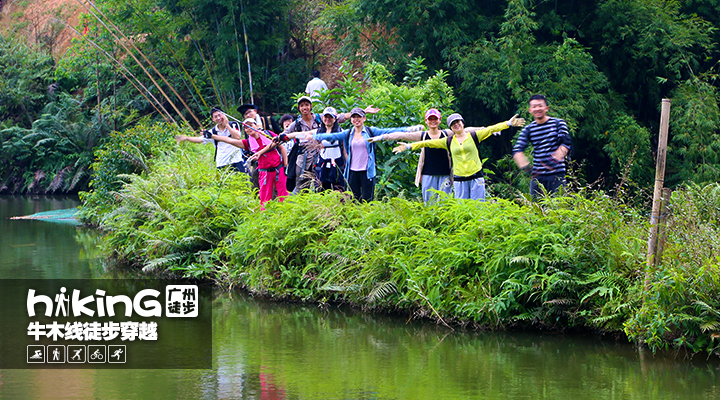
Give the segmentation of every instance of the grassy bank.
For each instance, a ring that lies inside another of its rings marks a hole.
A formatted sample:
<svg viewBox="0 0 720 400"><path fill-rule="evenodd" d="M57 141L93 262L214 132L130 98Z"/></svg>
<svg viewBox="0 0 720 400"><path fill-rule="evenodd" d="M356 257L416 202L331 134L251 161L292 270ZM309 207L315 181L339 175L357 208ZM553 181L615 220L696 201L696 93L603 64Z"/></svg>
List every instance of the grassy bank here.
<svg viewBox="0 0 720 400"><path fill-rule="evenodd" d="M217 173L211 162L211 147L184 147L149 163L145 173L125 177L130 182L112 196L117 205L94 218L107 232L105 243L107 253L135 267L212 280L224 288L242 287L254 293L281 299L348 302L370 308L398 310L450 325L457 324L493 329L524 327L561 330L579 328L625 336L652 349L680 347L696 352L715 352L720 323L720 286L718 224L720 220L720 186L690 187L674 192L663 267L648 271L644 264L648 226L646 213L597 192L584 192L535 204L497 199L484 203L447 198L433 208L397 197L367 204L357 204L341 193L310 193L269 204L265 212L260 212L256 193L251 193L245 175ZM647 273L651 285L642 284Z"/></svg>

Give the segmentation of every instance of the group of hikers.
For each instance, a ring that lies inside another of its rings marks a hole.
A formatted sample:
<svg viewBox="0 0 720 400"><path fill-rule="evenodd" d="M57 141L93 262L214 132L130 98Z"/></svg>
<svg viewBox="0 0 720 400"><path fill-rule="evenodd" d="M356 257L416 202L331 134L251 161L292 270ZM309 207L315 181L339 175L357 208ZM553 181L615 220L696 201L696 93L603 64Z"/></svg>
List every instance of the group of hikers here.
<svg viewBox="0 0 720 400"><path fill-rule="evenodd" d="M309 96L301 96L296 103L300 114L297 119L287 113L278 123L270 117L260 115L254 104L242 104L238 109L244 120L229 121L227 114L217 106L210 113L215 126L196 137L180 135L177 142L212 143L216 148L215 159L217 168L229 168L249 174L259 193L261 208L276 195L280 202L291 193L297 194L304 188L316 188L320 190L350 190L357 201L373 201L377 173L376 142L406 140L392 149L396 152L421 149L415 182L422 190L422 196L425 204L433 202L438 192L453 193L456 198L485 201L485 183L479 149L480 142L510 127L524 127L512 149L513 158L518 167L532 175L530 191L533 196L556 192L565 185L566 158L573 146L565 120L548 116L549 107L545 96L533 95L527 104L534 121L525 127L525 120L515 115L507 121L481 128L467 127L462 116L456 112L447 117L447 129L440 129L441 113L433 107L425 112L425 125L390 128L366 127L366 115L380 111L375 107L354 108L348 113L340 113L328 106L320 115L312 112L313 99ZM533 147L533 164L525 156L524 151L531 143ZM339 126L349 119L352 126L347 130Z"/></svg>

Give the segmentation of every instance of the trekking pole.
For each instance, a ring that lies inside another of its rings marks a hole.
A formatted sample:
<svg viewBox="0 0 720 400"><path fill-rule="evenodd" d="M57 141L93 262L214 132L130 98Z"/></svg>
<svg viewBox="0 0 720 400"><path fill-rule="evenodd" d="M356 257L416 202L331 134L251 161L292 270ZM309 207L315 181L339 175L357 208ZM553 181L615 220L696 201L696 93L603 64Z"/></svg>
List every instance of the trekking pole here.
<svg viewBox="0 0 720 400"><path fill-rule="evenodd" d="M255 131L272 140L274 138L269 135L264 132L264 131L251 126L240 120L234 117L233 116L223 112L224 115L229 118L239 123L244 127L250 128L250 129Z"/></svg>

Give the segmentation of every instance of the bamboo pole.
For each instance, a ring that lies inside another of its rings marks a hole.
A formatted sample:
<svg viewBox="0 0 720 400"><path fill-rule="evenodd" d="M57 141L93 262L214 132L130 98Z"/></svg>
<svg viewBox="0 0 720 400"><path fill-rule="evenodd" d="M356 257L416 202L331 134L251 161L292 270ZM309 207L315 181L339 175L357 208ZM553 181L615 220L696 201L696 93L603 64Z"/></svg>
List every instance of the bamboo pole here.
<svg viewBox="0 0 720 400"><path fill-rule="evenodd" d="M92 2L88 1L89 4L106 20L109 25L127 41L130 45L148 64L153 70L171 90L201 128L202 124L198 118L180 95L175 89L174 86L169 83L163 74L159 72L155 66L135 44L133 40L129 38ZM168 100L185 122L189 124L187 120L182 115L169 98L167 98ZM107 28L104 22L100 20L101 23Z"/></svg>
<svg viewBox="0 0 720 400"><path fill-rule="evenodd" d="M670 108L670 99L663 99L661 105L661 115L659 135L656 164L656 172L653 196L653 202L650 223L651 224L648 242L648 247L646 260L645 287L648 288L650 283L650 271L655 263L655 257L657 248L658 224L662 199L662 191L664 183L665 166L666 158Z"/></svg>
<svg viewBox="0 0 720 400"><path fill-rule="evenodd" d="M175 111L188 126L190 124L174 103L164 91L145 67L129 48L101 18L89 7L85 4L83 0L77 0L85 9L112 35L116 43L119 43L127 53L127 54L131 56L136 63L148 77L166 100L168 101ZM91 2L90 5L97 10ZM128 42L132 44L129 40Z"/></svg>
<svg viewBox="0 0 720 400"><path fill-rule="evenodd" d="M658 235L657 248L654 261L654 266L662 265L662 257L664 250L665 241L666 237L666 232L668 216L668 206L672 191L668 188L664 188L663 191L660 212L660 217L658 231Z"/></svg>

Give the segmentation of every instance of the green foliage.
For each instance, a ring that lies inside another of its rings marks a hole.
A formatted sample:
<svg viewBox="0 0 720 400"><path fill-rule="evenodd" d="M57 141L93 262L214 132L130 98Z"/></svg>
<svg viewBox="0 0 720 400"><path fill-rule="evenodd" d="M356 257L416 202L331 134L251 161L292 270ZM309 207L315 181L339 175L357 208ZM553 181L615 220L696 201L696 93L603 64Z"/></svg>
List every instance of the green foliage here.
<svg viewBox="0 0 720 400"><path fill-rule="evenodd" d="M720 128L720 110L718 106L720 98L716 87L704 79L691 79L681 84L675 91L672 103L670 121L671 140L668 147L668 155L669 175L672 182L676 184L687 181L692 181L700 185L720 181L720 143L717 133Z"/></svg>
<svg viewBox="0 0 720 400"><path fill-rule="evenodd" d="M93 159L93 150L95 146L103 143L107 136L109 129L106 123L95 113L88 113L77 99L65 93L60 93L54 100L46 105L38 119L33 122L31 130L13 126L0 132L4 145L0 151L1 157L0 165L6 188L10 191L53 192L60 191L65 192L85 189L90 178L89 167ZM22 181L17 181L17 177L22 177Z"/></svg>
<svg viewBox="0 0 720 400"><path fill-rule="evenodd" d="M539 203L499 200L484 203L443 197L439 205L427 207L420 202L394 198L372 203L355 203L347 193L332 192L308 193L269 203L261 213L256 193L250 191L246 175L215 172L203 145L168 149L146 165L143 175L127 175L125 187L110 194L116 198L113 208L94 208L107 232L106 250L122 261L151 270L211 280L226 288L239 286L270 297L310 300L350 302L370 308L399 310L443 322L469 323L490 328L533 326L551 329L591 328L623 334L654 349L683 346L694 351L713 351L720 324L717 222L720 218L720 186L691 186L674 193L663 267L645 271L647 225L644 214L601 193L579 193L570 196L544 199ZM649 287L643 282L646 272L650 276Z"/></svg>
<svg viewBox="0 0 720 400"><path fill-rule="evenodd" d="M90 191L81 193L81 199L84 205L80 217L88 224L97 225L101 223L101 217L117 206L119 200L116 192L122 188L123 178L130 174L146 172L150 170L149 164L156 158L175 146L174 137L179 134L188 132L174 125L161 123L153 124L147 121L123 132L113 132L110 136L109 141L95 150L95 160L92 164L93 178L90 184Z"/></svg>
<svg viewBox="0 0 720 400"><path fill-rule="evenodd" d="M1 34L0 39L0 121L24 128L30 128L45 104L50 98L49 87L52 82L52 75L55 62L51 56L33 48L18 38Z"/></svg>
<svg viewBox="0 0 720 400"><path fill-rule="evenodd" d="M446 83L447 73L441 69L428 79L421 79L423 69L422 59L417 59L408 64L407 78L402 86L392 83L390 75L384 65L374 62L368 63L362 75L347 64L342 65L341 71L346 75L339 81L339 87L326 91L319 96L319 100L314 106L314 111L319 112L327 106L332 106L341 111L371 105L381 109L377 114L368 114L366 125L372 127L397 127L424 124L424 112L430 108L436 108L446 115L452 112L456 98L451 87ZM392 151L392 144L380 143L376 146L377 154L378 176L376 186L376 198L399 196L417 196L417 189L413 186L418 157L417 153L408 152L395 155ZM363 84L369 86L364 89ZM296 99L301 95L297 94Z"/></svg>

